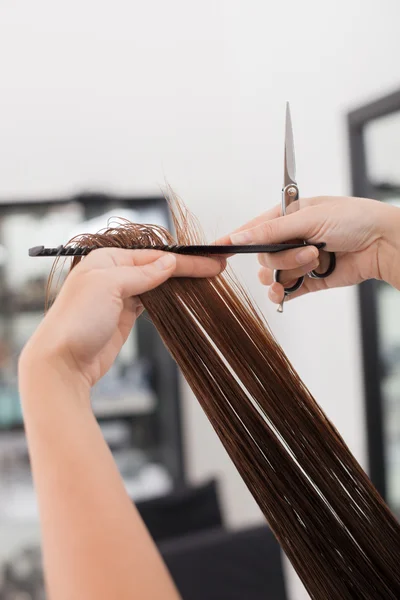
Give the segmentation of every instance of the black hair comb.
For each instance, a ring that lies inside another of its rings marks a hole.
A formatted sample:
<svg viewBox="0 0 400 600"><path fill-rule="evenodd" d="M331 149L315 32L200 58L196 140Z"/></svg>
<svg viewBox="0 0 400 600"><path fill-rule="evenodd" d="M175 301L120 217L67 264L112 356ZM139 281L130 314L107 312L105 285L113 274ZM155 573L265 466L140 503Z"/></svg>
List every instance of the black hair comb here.
<svg viewBox="0 0 400 600"><path fill-rule="evenodd" d="M297 243L268 244L260 245L164 245L146 246L140 245L127 247L124 249L137 250L141 250L146 249L157 250L179 254L198 256L243 254L264 253L276 253L292 249L300 248L306 246L313 246L319 249L325 247L324 243L313 244L302 242ZM97 248L94 246L74 246L76 245L65 246L61 245L55 248L47 248L44 246L37 246L29 249L29 256L34 257L85 256Z"/></svg>

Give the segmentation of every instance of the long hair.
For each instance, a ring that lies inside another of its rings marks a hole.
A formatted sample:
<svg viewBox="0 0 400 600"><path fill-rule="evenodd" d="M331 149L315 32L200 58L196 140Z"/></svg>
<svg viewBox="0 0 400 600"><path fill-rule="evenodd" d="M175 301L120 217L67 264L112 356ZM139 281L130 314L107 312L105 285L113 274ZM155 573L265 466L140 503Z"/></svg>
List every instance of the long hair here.
<svg viewBox="0 0 400 600"><path fill-rule="evenodd" d="M338 599L400 599L400 526L338 433L304 385L270 331L266 322L232 274L226 272L211 279L171 279L156 289L142 295L141 300L170 353L177 363L229 455L263 513L280 544L312 598L317 600ZM136 244L156 245L162 243L194 244L202 242L196 223L179 203L173 210L176 233L176 241L164 228L127 222L94 235L83 235L72 242L97 247L113 246L124 247ZM80 261L75 257L72 267Z"/></svg>

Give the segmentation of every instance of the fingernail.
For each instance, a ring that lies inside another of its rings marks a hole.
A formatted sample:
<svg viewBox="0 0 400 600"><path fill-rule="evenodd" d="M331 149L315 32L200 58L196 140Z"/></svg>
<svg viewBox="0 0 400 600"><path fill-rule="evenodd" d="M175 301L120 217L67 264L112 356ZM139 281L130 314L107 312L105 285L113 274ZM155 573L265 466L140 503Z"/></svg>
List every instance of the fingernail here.
<svg viewBox="0 0 400 600"><path fill-rule="evenodd" d="M310 247L301 250L296 254L296 258L297 262L301 265L304 265L309 263L313 261L318 255L318 250L314 247Z"/></svg>
<svg viewBox="0 0 400 600"><path fill-rule="evenodd" d="M155 261L154 264L159 270L164 270L168 269L173 266L176 260L174 256L171 254L166 254Z"/></svg>
<svg viewBox="0 0 400 600"><path fill-rule="evenodd" d="M250 231L244 231L242 232L235 233L230 236L230 237L232 244L239 245L244 244L248 244L252 242L252 235Z"/></svg>

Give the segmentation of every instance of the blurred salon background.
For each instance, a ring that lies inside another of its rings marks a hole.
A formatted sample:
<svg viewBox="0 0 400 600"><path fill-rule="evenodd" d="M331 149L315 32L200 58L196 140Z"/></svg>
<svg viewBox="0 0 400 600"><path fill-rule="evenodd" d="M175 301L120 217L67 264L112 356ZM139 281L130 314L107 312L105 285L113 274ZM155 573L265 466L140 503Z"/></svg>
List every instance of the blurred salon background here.
<svg viewBox="0 0 400 600"><path fill-rule="evenodd" d="M397 0L320 2L312 0L278 2L254 0L93 1L2 0L0 14L0 600L43 600L38 517L28 460L17 388L17 354L43 317L45 287L52 259L28 258L28 248L36 245L59 246L77 233L99 230L117 217L171 226L162 188L167 181L199 219L210 242L279 202L282 182L285 101L291 101L300 195L360 195L400 203L400 37L398 33L400 6ZM299 600L308 597L280 553L254 502L149 321L142 316L112 370L93 390L93 407L125 481L128 493L138 505L185 599ZM257 278L256 258L245 256L232 259L235 270L261 308L291 361L394 511L400 512L400 296L383 283L369 282L356 289L340 289L297 300L278 315Z"/></svg>

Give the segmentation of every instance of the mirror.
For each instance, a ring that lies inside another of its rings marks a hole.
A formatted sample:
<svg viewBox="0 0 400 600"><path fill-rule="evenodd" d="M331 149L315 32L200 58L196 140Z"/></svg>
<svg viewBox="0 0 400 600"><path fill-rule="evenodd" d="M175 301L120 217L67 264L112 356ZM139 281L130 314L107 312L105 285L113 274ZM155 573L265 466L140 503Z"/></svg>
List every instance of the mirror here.
<svg viewBox="0 0 400 600"><path fill-rule="evenodd" d="M399 111L369 122L365 127L365 139L367 172L368 180L371 187L374 191L373 198L391 202L395 204L400 204L400 172L399 168L400 148L400 111Z"/></svg>
<svg viewBox="0 0 400 600"><path fill-rule="evenodd" d="M399 316L400 302L398 291L380 281L377 286L378 344L380 354L381 374L382 413L386 480L386 497L389 504L400 515L400 320ZM373 193L372 197L395 205L400 206L400 111L371 121L365 128L367 175Z"/></svg>
<svg viewBox="0 0 400 600"><path fill-rule="evenodd" d="M383 281L368 281L359 286L363 352L369 463L369 473L372 480L395 514L400 515L400 299L399 292ZM360 108L349 114L349 127L354 195L368 197L400 207L400 92L398 91Z"/></svg>

